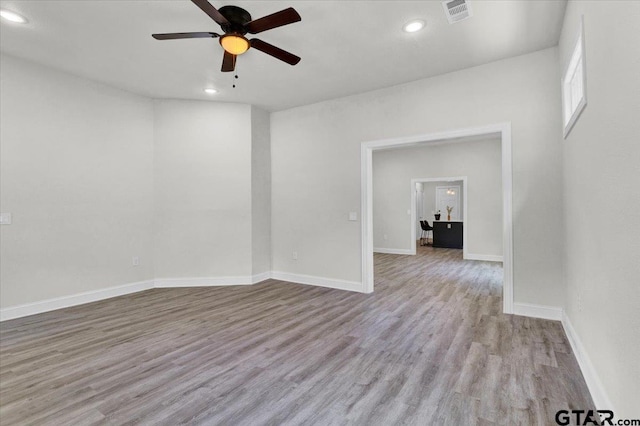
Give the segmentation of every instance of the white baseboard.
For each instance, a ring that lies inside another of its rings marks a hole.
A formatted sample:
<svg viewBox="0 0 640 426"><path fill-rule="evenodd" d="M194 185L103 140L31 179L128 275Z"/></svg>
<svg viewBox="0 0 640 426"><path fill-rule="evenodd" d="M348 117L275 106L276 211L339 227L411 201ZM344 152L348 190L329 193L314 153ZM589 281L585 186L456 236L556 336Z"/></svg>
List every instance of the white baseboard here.
<svg viewBox="0 0 640 426"><path fill-rule="evenodd" d="M196 287L219 286L251 285L255 283L253 276L230 276L226 277L197 277L175 278L161 278L153 280L156 288Z"/></svg>
<svg viewBox="0 0 640 426"><path fill-rule="evenodd" d="M222 277L214 278L200 277L178 278L161 278L154 280L154 287L159 288L195 287L222 286L251 285L250 277Z"/></svg>
<svg viewBox="0 0 640 426"><path fill-rule="evenodd" d="M604 388L598 374L591 361L578 335L572 325L567 314L563 310L562 317L562 324L570 344L581 370L592 397L596 409L611 410L616 414L616 411Z"/></svg>
<svg viewBox="0 0 640 426"><path fill-rule="evenodd" d="M363 292L362 283L335 279L279 272L268 271L248 276L214 277L174 278L163 278L134 283L92 291L10 307L0 309L0 321L4 321L64 308L75 306L150 289L155 288L168 288L191 287L249 285L253 285L271 278L295 283L319 286L357 292Z"/></svg>
<svg viewBox="0 0 640 426"><path fill-rule="evenodd" d="M467 253L464 257L465 260L475 260L484 261L499 262L503 262L503 256L499 255L491 255L475 254L471 254Z"/></svg>
<svg viewBox="0 0 640 426"><path fill-rule="evenodd" d="M150 289L154 287L154 281L148 280L119 286L111 287L93 291L84 292L73 295L44 300L37 302L19 305L0 309L0 321L8 320L41 313L102 300L123 295L134 293Z"/></svg>
<svg viewBox="0 0 640 426"><path fill-rule="evenodd" d="M409 255L413 255L417 254L412 250L410 249L403 249L383 248L373 248L373 252L376 253L390 254Z"/></svg>
<svg viewBox="0 0 640 426"><path fill-rule="evenodd" d="M561 321L562 317L563 310L559 307L539 305L523 303L514 303L513 308L513 314L518 315L537 318Z"/></svg>
<svg viewBox="0 0 640 426"><path fill-rule="evenodd" d="M271 278L274 279L295 283L318 286L349 291L364 293L364 287L362 282L349 281L336 279L289 273L285 272L273 271L271 273Z"/></svg>
<svg viewBox="0 0 640 426"><path fill-rule="evenodd" d="M269 279L271 278L271 271L268 271L257 274L252 275L252 284L256 284Z"/></svg>

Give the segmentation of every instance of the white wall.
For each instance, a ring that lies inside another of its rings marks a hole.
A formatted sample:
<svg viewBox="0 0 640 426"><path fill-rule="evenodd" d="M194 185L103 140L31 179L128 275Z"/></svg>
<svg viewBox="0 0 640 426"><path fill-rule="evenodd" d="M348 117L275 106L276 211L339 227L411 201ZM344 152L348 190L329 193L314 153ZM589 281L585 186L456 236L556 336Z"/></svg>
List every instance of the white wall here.
<svg viewBox="0 0 640 426"><path fill-rule="evenodd" d="M408 250L412 249L411 232L411 217L406 213L411 206L411 178L459 176L467 176L468 192L467 221L467 239L465 243L468 253L478 255L502 256L502 206L501 141L495 137L480 140L424 147L416 147L373 151L373 217L374 247L378 248ZM434 219L431 213L435 204L435 187L443 185L430 182L423 184L425 200L429 200L429 210L424 210L431 225ZM443 211L441 219L446 220L447 211ZM463 201L463 194L461 194L461 205Z"/></svg>
<svg viewBox="0 0 640 426"><path fill-rule="evenodd" d="M155 102L154 199L155 203L154 254L156 278L197 277L203 278L222 277L246 277L252 275L251 160L252 143L251 126L251 109L250 105L168 100Z"/></svg>
<svg viewBox="0 0 640 426"><path fill-rule="evenodd" d="M252 271L253 275L271 271L271 162L270 139L270 116L268 112L252 106L251 111L251 128L252 142L251 161L252 165L251 178L252 209L251 213L252 223Z"/></svg>
<svg viewBox="0 0 640 426"><path fill-rule="evenodd" d="M153 101L5 55L1 56L1 209L13 214L13 225L1 225L1 308L46 301L34 310L63 306L65 302L45 302L59 297L71 304L88 300L80 293L102 294L109 288L159 278L202 278L251 280L252 275L270 271L270 172L269 113L247 105L189 101ZM133 256L140 258L140 266L132 266Z"/></svg>
<svg viewBox="0 0 640 426"><path fill-rule="evenodd" d="M563 235L565 241L564 254L566 289L566 312L613 406L600 408L615 408L616 418L640 418L639 400L640 396L640 310L640 142L640 33L637 26L640 21L640 1L569 2L560 43L560 61L563 72L573 48L577 34L580 17L584 13L587 75L587 106L566 140L562 142L563 151L565 207Z"/></svg>
<svg viewBox="0 0 640 426"><path fill-rule="evenodd" d="M560 111L559 78L556 47L530 54L386 89L274 113L271 117L273 224L272 232L274 269L361 282L360 255L361 246L360 223L347 221L347 211L360 211L360 144L365 141L423 134L510 121L512 125L513 151L514 291L515 302L559 306L564 295L562 284L562 244L552 238L562 233L562 220L548 220L562 217L562 192L552 190L561 179ZM298 262L291 259L291 251L297 248L299 256Z"/></svg>
<svg viewBox="0 0 640 426"><path fill-rule="evenodd" d="M13 224L0 226L1 250L0 300L2 308L151 279L153 275L152 254L152 200L153 108L150 100L9 56L1 55L0 60L0 150L1 210L13 214ZM132 267L132 256L140 256L140 266Z"/></svg>

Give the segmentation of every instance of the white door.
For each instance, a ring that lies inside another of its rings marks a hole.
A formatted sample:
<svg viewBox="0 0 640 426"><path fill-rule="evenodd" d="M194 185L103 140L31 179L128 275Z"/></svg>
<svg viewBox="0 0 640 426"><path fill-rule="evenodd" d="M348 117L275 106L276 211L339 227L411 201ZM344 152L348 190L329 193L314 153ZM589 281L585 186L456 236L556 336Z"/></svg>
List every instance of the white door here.
<svg viewBox="0 0 640 426"><path fill-rule="evenodd" d="M447 206L452 207L451 216L451 220L461 220L460 211L460 186L448 186L444 187L438 186L436 189L436 209L440 210L441 216L440 220L447 220Z"/></svg>

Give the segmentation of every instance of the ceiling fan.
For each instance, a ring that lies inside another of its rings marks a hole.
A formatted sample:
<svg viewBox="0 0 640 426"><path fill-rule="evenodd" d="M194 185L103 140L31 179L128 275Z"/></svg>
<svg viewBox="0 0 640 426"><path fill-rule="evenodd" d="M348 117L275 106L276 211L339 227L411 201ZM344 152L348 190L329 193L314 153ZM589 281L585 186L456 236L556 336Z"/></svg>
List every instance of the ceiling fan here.
<svg viewBox="0 0 640 426"><path fill-rule="evenodd" d="M221 35L214 32L199 32L152 34L153 39L162 40L196 38L219 38L220 43L224 50L221 72L228 72L234 71L237 56L243 54L250 48L254 48L274 57L291 65L296 65L302 58L256 38L250 40L245 37L246 33L255 34L271 29L301 21L301 17L296 10L291 7L261 18L254 20L246 10L236 6L223 6L218 10L206 0L190 0L212 19L221 26L225 34Z"/></svg>

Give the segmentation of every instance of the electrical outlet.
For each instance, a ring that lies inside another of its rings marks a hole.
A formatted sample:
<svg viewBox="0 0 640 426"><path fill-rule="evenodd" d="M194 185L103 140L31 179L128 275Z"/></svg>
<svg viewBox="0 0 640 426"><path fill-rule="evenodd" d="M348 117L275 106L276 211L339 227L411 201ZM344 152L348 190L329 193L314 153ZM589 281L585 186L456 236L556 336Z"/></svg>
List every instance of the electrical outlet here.
<svg viewBox="0 0 640 426"><path fill-rule="evenodd" d="M132 259L132 266L139 266L140 262L139 257L135 256Z"/></svg>
<svg viewBox="0 0 640 426"><path fill-rule="evenodd" d="M10 225L12 222L12 217L11 213L7 213L9 212L5 213L0 213L0 224L3 225Z"/></svg>
<svg viewBox="0 0 640 426"><path fill-rule="evenodd" d="M292 254L292 259L294 260L298 260L298 253L297 251L293 251Z"/></svg>

